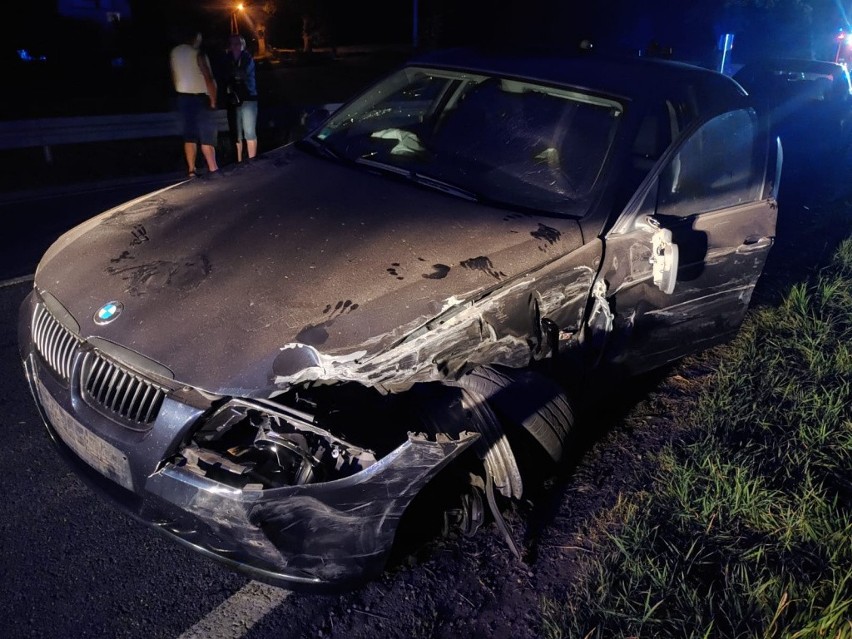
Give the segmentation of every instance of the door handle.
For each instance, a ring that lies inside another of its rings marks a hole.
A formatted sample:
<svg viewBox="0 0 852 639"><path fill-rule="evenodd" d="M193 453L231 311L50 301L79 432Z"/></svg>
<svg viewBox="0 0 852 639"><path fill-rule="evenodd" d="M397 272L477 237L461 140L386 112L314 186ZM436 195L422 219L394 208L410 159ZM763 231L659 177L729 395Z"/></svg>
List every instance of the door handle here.
<svg viewBox="0 0 852 639"><path fill-rule="evenodd" d="M749 253L765 249L771 246L773 242L772 238L764 236L748 236L737 249L737 253Z"/></svg>

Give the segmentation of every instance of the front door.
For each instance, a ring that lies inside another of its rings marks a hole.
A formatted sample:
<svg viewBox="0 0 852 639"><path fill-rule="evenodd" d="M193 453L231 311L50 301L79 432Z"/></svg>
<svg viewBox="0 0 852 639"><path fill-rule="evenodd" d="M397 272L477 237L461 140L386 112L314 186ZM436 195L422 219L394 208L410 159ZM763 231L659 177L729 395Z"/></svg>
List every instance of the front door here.
<svg viewBox="0 0 852 639"><path fill-rule="evenodd" d="M644 184L645 196L624 213L604 238L604 259L598 277L598 290L604 291L612 317L612 331L605 343L604 360L637 374L728 339L739 327L775 236L776 204L768 184L768 146L762 139L758 122L752 110L743 109L716 116L686 136L662 161ZM677 246L678 260L673 288L655 285L652 262L655 234L658 238L667 230L671 232L671 243Z"/></svg>

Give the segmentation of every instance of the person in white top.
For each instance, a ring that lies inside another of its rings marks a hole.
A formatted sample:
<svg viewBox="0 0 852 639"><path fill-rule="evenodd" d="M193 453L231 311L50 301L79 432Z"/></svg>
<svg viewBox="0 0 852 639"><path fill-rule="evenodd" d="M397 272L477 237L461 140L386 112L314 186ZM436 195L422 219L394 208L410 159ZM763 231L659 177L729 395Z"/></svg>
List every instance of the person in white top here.
<svg viewBox="0 0 852 639"><path fill-rule="evenodd" d="M170 63L173 83L177 96L177 106L182 120L185 157L190 178L196 176L197 145L201 145L201 151L210 173L216 172L218 168L215 149L218 132L211 113L216 107L217 89L208 58L200 49L202 37L198 31L187 32L183 43L173 48L170 55Z"/></svg>

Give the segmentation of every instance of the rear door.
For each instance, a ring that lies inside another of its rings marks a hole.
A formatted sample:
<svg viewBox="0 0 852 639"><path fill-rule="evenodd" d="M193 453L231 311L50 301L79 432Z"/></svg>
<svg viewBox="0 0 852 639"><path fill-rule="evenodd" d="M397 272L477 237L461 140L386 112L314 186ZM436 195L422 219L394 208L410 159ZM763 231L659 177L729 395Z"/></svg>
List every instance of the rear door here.
<svg viewBox="0 0 852 639"><path fill-rule="evenodd" d="M631 373L642 372L729 338L739 328L775 235L776 205L769 171L768 143L761 137L759 122L751 109L742 109L719 115L694 128L661 159L640 188L638 195L604 238L604 257L595 288L605 297L612 316L612 328L602 354L605 360L619 365ZM676 246L678 266L669 275L675 280L668 293L655 283L653 261L666 243Z"/></svg>

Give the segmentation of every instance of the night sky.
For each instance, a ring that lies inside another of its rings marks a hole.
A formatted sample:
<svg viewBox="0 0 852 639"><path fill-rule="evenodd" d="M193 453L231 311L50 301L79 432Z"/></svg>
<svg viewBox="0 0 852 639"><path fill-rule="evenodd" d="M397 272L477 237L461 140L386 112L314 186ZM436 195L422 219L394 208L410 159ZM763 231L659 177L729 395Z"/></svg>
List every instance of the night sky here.
<svg viewBox="0 0 852 639"><path fill-rule="evenodd" d="M419 0L421 45L440 46L467 43L507 44L520 42L553 45L572 43L578 38L589 37L607 48L634 51L654 40L683 52L685 58L713 48L720 33L736 31L744 47L805 55L818 44L823 35L843 25L844 20L835 0L691 0L597 0L591 3L566 0ZM267 19L270 43L283 48L299 46L303 14L309 16L323 40L337 44L410 43L414 0L361 0L352 3L335 0L278 0L276 13ZM169 37L171 26L190 16L213 35L227 31L234 0L131 0L134 38L155 45ZM86 30L56 16L57 0L29 0L17 7L16 27L8 36L4 59L9 52L8 45L47 49L60 45L85 50ZM258 15L264 1L245 2Z"/></svg>
<svg viewBox="0 0 852 639"><path fill-rule="evenodd" d="M597 0L591 3L566 0L419 0L419 46L424 49L465 44L496 46L544 46L575 50L582 39L591 40L599 52L636 55L654 45L673 49L673 58L714 67L719 56L716 46L720 36L729 31L736 34L732 61L743 63L756 57L798 57L832 59L836 46L832 37L845 20L835 0L672 0ZM104 90L105 85L125 93L168 90L165 69L168 51L175 43L176 26L189 21L203 31L209 47L222 48L236 0L130 0L132 17L113 28L59 16L56 0L31 0L16 7L16 25L0 46L0 69L8 86L14 86L39 105L62 99L62 95L83 94ZM411 45L414 0L277 0L274 16L262 12L263 1L246 2L253 16L267 20L267 42L274 47L292 49L301 47L303 18L307 18L317 46L375 45ZM10 111L21 103L7 100L0 104L0 118L23 117ZM47 61L24 64L19 59L18 49ZM252 47L252 33L243 20L240 27Z"/></svg>

